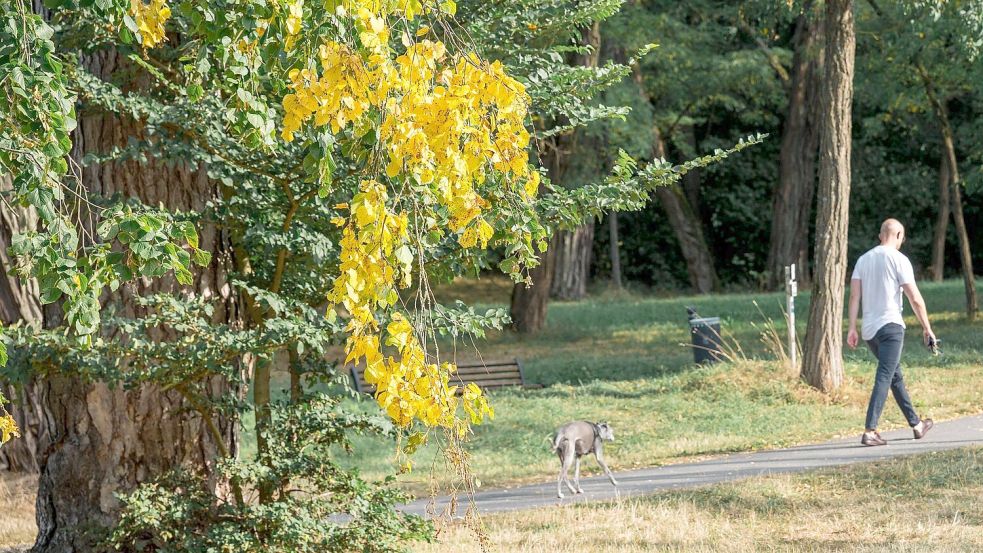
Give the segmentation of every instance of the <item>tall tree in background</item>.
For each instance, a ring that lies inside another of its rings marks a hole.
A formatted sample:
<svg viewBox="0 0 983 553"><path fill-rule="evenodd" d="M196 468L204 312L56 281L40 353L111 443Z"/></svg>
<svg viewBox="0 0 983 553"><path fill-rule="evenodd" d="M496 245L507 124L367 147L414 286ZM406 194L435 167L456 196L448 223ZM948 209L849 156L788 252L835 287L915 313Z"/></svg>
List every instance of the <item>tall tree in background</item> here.
<svg viewBox="0 0 983 553"><path fill-rule="evenodd" d="M718 290L720 285L714 265L714 260L704 233L703 223L696 206L691 202L691 196L686 194L683 184L657 189L656 194L662 208L665 212L672 227L686 263L690 283L696 293L707 294ZM652 126L653 148L652 155L655 160L666 160L666 143L662 133L657 126Z"/></svg>
<svg viewBox="0 0 983 553"><path fill-rule="evenodd" d="M947 176L951 183L949 199L951 200L951 211L959 240L959 250L963 275L967 316L970 321L975 320L978 309L978 303L969 237L964 217L961 181L952 125L949 119L947 108L938 97L932 80L924 66L919 66L919 72L922 77L929 100L938 119L938 124L942 137L942 152L941 157L945 166L945 170L940 178ZM945 201L945 197L940 197L940 202Z"/></svg>
<svg viewBox="0 0 983 553"><path fill-rule="evenodd" d="M815 162L819 136L819 108L818 94L822 72L822 23L821 10L814 9L812 2L808 2L796 19L792 42L793 54L790 75L784 81L788 99L788 105L783 129L780 156L780 180L775 191L767 268L769 290L782 287L785 266L793 263L797 264L797 274L804 283L809 281L809 233L815 187L816 171Z"/></svg>
<svg viewBox="0 0 983 553"><path fill-rule="evenodd" d="M551 297L564 300L576 300L586 296L590 270L595 228L595 221L592 219L571 230L559 230L551 242L554 257L552 278L547 277L551 282ZM577 152L591 149L592 138L584 133L582 129L578 129L558 137L547 147L546 157L550 161L544 164L550 168L550 178L556 184L564 186L569 185L564 180L567 165L575 162L569 158ZM600 21L594 21L590 26L584 29L581 44L589 49L577 56L576 63L585 67L597 68L601 49Z"/></svg>
<svg viewBox="0 0 983 553"><path fill-rule="evenodd" d="M847 250L851 164L852 103L855 47L853 0L827 0L825 10L825 49L824 76L819 97L821 104L819 162L819 181L813 292L803 353L802 376L806 382L824 392L836 391L843 383L842 349L842 329L844 286L847 268Z"/></svg>
<svg viewBox="0 0 983 553"><path fill-rule="evenodd" d="M942 279L945 242L950 214L955 228L965 292L967 317L971 320L976 316L978 305L972 257L971 238L967 228L963 206L965 189L960 168L958 132L949 115L950 105L980 95L979 83L983 77L980 61L983 51L978 39L983 31L983 6L978 2L954 2L932 3L912 1L884 3L868 0L878 32L874 36L878 48L893 52L881 69L886 72L893 84L904 91L909 112L928 115L930 119L928 126L936 130L939 144L939 177L936 220L933 231L930 276L938 280ZM968 134L978 136L978 130L970 130Z"/></svg>
<svg viewBox="0 0 983 553"><path fill-rule="evenodd" d="M538 114L537 136L540 140L541 159L552 186L573 189L585 183L581 175L572 175L571 168L580 169L572 161L587 149L590 138L578 130L590 122L624 115L626 109L596 104L595 95L623 78L628 69L614 62L599 66L600 27L599 22L612 16L621 6L621 0L587 3L560 1L551 3L530 5L526 11L516 14L507 6L501 6L502 12L486 9L476 12L480 26L487 26L489 34L501 33L503 40L497 46L497 54L529 70L529 78L537 82L555 82L543 87L543 96L533 98L533 108ZM551 296L567 299L583 297L586 293L595 220L591 219L573 228L558 230L552 237L539 265L529 270L529 278L513 287L510 310L514 330L524 333L536 332L545 327L549 300ZM517 26L534 30L532 36L508 34ZM549 27L537 27L543 21L552 21ZM570 41L576 44L571 55Z"/></svg>
<svg viewBox="0 0 983 553"><path fill-rule="evenodd" d="M923 30L921 37L935 46L945 58L935 68L936 72L943 72L942 76L934 77L922 59L915 57L915 65L941 135L941 157L940 179L947 177L951 185L947 191L940 186L940 210L937 226L943 227L942 217L945 210L941 205L944 201L950 208L958 239L966 302L966 312L969 320L975 320L978 310L978 303L969 234L965 221L963 206L963 185L959 168L959 159L956 148L954 129L949 117L948 101L958 94L958 88L969 86L978 86L983 74L979 67L980 46L966 48L967 40L973 35L983 31L983 6L976 4L974 13L976 25L964 26L958 23L960 19L969 19L969 15L956 10L955 5L945 5L938 7L943 11L938 19L952 23L948 31L955 36L938 35L937 31L930 38ZM958 76L969 80L954 83L949 75L954 70L966 73ZM942 96L939 90L941 84L950 87L946 96ZM956 68L950 67L950 58L946 54L951 55L958 64ZM943 228L936 228L936 234L944 234ZM933 246L940 244L933 240Z"/></svg>
<svg viewBox="0 0 983 553"><path fill-rule="evenodd" d="M938 211L933 231L931 250L931 263L929 267L929 278L935 282L941 282L944 278L946 236L948 232L950 218L952 195L950 184L952 178L949 169L949 155L940 156L938 186Z"/></svg>
<svg viewBox="0 0 983 553"><path fill-rule="evenodd" d="M768 61L760 55L758 46L743 33L735 33L741 7L705 1L689 2L632 2L610 23L605 35L609 48L630 50L649 42L660 44L655 53L640 61L634 69L635 94L641 99L629 117L630 135L622 131L612 143L636 155L650 159L664 159L679 156L688 157L718 139L716 124L723 118L739 118L746 114L758 114L755 104L760 99L772 99L781 89ZM658 190L656 194L660 207L684 262L690 288L697 293L709 293L719 289L720 281L711 244L712 233L720 230L705 215L708 206L703 205L704 187L721 187L726 183L712 181L711 171L700 171L686 177L680 185Z"/></svg>

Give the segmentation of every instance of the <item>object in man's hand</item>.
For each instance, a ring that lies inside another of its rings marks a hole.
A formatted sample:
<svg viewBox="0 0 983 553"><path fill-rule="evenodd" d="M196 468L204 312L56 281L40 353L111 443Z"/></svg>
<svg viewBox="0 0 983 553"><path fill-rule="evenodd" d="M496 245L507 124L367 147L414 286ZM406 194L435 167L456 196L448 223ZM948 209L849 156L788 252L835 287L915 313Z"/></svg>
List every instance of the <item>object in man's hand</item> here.
<svg viewBox="0 0 983 553"><path fill-rule="evenodd" d="M933 355L941 355L941 339L929 337L926 345Z"/></svg>

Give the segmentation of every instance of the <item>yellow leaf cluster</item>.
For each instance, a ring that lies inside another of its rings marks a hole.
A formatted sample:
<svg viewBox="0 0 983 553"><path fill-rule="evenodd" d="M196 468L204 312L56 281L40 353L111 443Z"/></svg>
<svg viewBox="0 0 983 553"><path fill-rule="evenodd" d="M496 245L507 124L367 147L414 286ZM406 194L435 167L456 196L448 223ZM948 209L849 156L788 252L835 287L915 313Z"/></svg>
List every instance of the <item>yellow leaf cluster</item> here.
<svg viewBox="0 0 983 553"><path fill-rule="evenodd" d="M434 200L448 210L450 231L457 233L461 247L486 246L491 234L488 222L479 217L490 205L477 191L492 169L512 181L525 182L518 190L527 198L535 196L539 183L539 174L530 170L527 148L531 137L525 125L530 100L523 85L507 74L500 62L486 63L474 54L450 57L441 41L424 40L407 46L405 52L393 59L389 45L390 32L383 15L387 8L409 9L401 4L362 1L343 3L343 9L357 9L359 40L368 53L365 57L346 45L329 41L320 47L321 72L308 69L291 71L291 92L283 98L284 118L282 137L288 142L310 120L317 127L329 125L335 134L373 114L381 114L376 136L386 151L386 174L391 180L401 176L430 188Z"/></svg>
<svg viewBox="0 0 983 553"><path fill-rule="evenodd" d="M346 362L365 362L365 380L377 388L376 399L381 408L400 426L409 426L415 418L428 427L441 426L463 432L466 428L454 416L460 403L475 424L494 413L479 389L466 390L462 401L456 395L457 388L448 384L450 375L457 369L454 365L429 363L412 325L402 313L394 312L386 329L386 345L396 348L398 356L385 357L381 350L379 325L375 312L395 307L398 300L397 289L409 286L413 256L408 247L408 220L406 214L398 214L387 208L388 193L379 182L366 180L361 183L360 190L348 205L340 204L335 208L351 210L342 233L340 273L329 296L331 303L343 305L351 315L346 331L350 334L346 344Z"/></svg>
<svg viewBox="0 0 983 553"><path fill-rule="evenodd" d="M358 46L328 41L319 48L320 67L293 70L290 74L290 91L284 98L283 140L291 141L304 126L329 127L334 134L374 127L380 148L373 154L391 182L413 185L423 205L446 210L447 226L463 248L487 247L495 232L489 220L490 203L479 192L489 175L503 179L523 201L535 195L540 175L530 170L527 149L531 138L525 126L530 100L523 85L508 75L500 62L486 63L476 55L450 56L442 42L425 39L416 43L404 32L402 54L394 53L387 16L395 12L408 19L430 6L430 2L398 0L344 0L332 6L341 18L353 14ZM342 228L340 267L328 300L348 312L346 362L365 363L365 380L376 387L377 404L403 428L417 421L428 427L445 427L463 434L469 423L456 415L461 407L473 425L494 414L480 388L471 384L462 390L448 384L456 366L431 362L408 318L397 310L398 289L410 286L414 258L406 216L389 197L386 186L375 180L364 180L351 202L334 207L349 214L330 221ZM386 330L380 329L380 313L390 313ZM453 1L439 4L442 11L454 10ZM397 355L384 355L383 347L395 348Z"/></svg>
<svg viewBox="0 0 983 553"><path fill-rule="evenodd" d="M338 43L331 42L320 46L319 53L322 71L319 77L316 71L308 69L294 69L289 73L291 93L285 96L282 103L285 113L281 137L288 142L292 141L295 133L306 122L313 119L315 126L331 125L332 132L338 133L350 123L361 119L370 107L370 73L366 71L361 58L345 46Z"/></svg>
<svg viewBox="0 0 983 553"><path fill-rule="evenodd" d="M129 13L136 23L142 39L142 44L147 48L153 48L160 43L166 41L164 25L171 15L171 11L165 0L150 0L149 4L141 0L130 0L130 6Z"/></svg>
<svg viewBox="0 0 983 553"><path fill-rule="evenodd" d="M342 232L339 275L335 280L329 299L332 303L343 305L352 316L348 330L353 336L367 335L377 331L375 310L393 307L398 299L396 288L409 286L412 255L405 246L408 239L408 219L406 214L396 214L385 205L388 195L385 187L376 181L366 180L361 183L359 193L355 195L349 205L350 217ZM401 262L399 256L405 257Z"/></svg>

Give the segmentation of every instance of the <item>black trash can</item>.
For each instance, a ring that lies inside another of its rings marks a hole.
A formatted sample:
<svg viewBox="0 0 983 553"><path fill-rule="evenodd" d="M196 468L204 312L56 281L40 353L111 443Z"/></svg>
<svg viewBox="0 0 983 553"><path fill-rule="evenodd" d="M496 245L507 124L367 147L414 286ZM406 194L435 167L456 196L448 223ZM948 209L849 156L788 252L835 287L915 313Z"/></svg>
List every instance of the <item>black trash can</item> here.
<svg viewBox="0 0 983 553"><path fill-rule="evenodd" d="M692 344L694 352L694 359L697 364L712 363L719 361L721 356L721 326L719 317L700 318L692 317L689 320L692 339Z"/></svg>

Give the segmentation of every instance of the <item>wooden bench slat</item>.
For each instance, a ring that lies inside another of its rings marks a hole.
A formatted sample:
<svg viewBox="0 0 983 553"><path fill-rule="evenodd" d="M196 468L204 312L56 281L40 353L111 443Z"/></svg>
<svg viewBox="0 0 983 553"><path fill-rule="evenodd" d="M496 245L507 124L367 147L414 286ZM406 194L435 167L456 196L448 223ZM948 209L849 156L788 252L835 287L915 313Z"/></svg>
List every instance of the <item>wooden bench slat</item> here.
<svg viewBox="0 0 983 553"><path fill-rule="evenodd" d="M463 379L453 378L449 379L450 384L465 384L472 382L478 384L494 382L514 382L521 385L522 381L518 376L506 377L496 377L483 378L467 378Z"/></svg>
<svg viewBox="0 0 983 553"><path fill-rule="evenodd" d="M492 375L503 374L520 376L520 372L516 369L510 370L497 370L475 369L465 369L456 371L452 374L465 375L469 376L472 375Z"/></svg>
<svg viewBox="0 0 983 553"><path fill-rule="evenodd" d="M463 377L472 377L489 376L506 375L521 378L521 373L516 367L512 370L490 370L482 368L472 368L455 371L451 376L452 377L459 375ZM364 371L360 370L358 372L358 377L360 382L364 382Z"/></svg>
<svg viewBox="0 0 983 553"><path fill-rule="evenodd" d="M469 383L473 383L483 388L500 388L510 386L517 386L529 388L538 388L542 385L529 384L525 382L521 364L517 358L512 360L499 360L479 361L459 364L457 371L450 376L449 384L459 386L458 394L463 392L463 388ZM358 367L351 370L356 389L360 392L374 395L376 387L367 383L364 377L364 367Z"/></svg>
<svg viewBox="0 0 983 553"><path fill-rule="evenodd" d="M494 362L491 361L487 362L461 363L456 365L459 369L468 368L479 368L510 367L515 367L518 365L513 361L498 361Z"/></svg>
<svg viewBox="0 0 983 553"><path fill-rule="evenodd" d="M456 373L449 376L449 381L463 381L467 382L474 381L497 380L505 379L522 381L521 373L517 372L499 373L478 373L466 374ZM358 380L359 385L364 386L369 384L360 374Z"/></svg>

